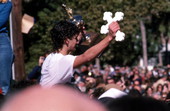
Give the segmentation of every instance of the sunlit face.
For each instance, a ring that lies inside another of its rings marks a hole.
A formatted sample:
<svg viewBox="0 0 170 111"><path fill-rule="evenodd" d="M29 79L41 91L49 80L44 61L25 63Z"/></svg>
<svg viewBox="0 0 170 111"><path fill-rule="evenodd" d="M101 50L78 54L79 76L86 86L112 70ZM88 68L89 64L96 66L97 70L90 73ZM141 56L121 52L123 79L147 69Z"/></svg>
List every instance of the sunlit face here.
<svg viewBox="0 0 170 111"><path fill-rule="evenodd" d="M80 33L76 35L71 39L69 39L70 42L68 46L69 46L69 49L70 53L74 52L76 49L76 45L79 45L81 40L82 40L83 36L82 32L80 32ZM86 34L85 27L83 27L83 33Z"/></svg>
<svg viewBox="0 0 170 111"><path fill-rule="evenodd" d="M79 35L75 35L72 39L68 39L68 44L69 50L70 52L74 52L76 50L76 46L79 42L80 36L79 38L80 33Z"/></svg>

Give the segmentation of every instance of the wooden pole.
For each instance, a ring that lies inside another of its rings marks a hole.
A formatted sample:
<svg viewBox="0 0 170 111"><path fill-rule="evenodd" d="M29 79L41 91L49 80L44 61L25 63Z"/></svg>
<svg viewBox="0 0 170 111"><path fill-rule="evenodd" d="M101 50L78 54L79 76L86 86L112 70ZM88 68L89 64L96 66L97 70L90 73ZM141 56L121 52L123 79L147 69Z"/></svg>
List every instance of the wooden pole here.
<svg viewBox="0 0 170 111"><path fill-rule="evenodd" d="M143 51L143 55L144 65L145 69L147 69L148 63L147 51L147 47L146 34L145 26L142 19L141 21L140 19L140 24L142 39L142 43Z"/></svg>
<svg viewBox="0 0 170 111"><path fill-rule="evenodd" d="M14 62L15 79L17 81L18 81L22 80L25 76L24 60L24 55L23 40L21 31L21 27L22 11L22 0L12 0L13 5L12 12L12 27L13 43L13 48L15 57Z"/></svg>

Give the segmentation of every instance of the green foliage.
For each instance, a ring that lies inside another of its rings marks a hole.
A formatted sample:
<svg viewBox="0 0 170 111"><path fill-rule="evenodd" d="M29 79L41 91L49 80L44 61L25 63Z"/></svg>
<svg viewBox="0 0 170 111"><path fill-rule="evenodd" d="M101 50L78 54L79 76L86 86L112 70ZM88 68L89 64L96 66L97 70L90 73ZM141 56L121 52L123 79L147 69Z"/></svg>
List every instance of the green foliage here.
<svg viewBox="0 0 170 111"><path fill-rule="evenodd" d="M160 23L153 24L153 15L156 20L160 19L161 13L165 12L169 12L169 0L46 0L42 1L38 0L32 0L29 2L24 2L23 12L31 14L35 17L36 21L34 26L29 35L25 39L30 43L25 43L25 50L26 66L27 74L31 70L38 61L38 57L43 54L48 50L52 48L51 43L49 32L52 27L54 22L65 19L66 15L64 11L61 6L61 4L65 4L69 7L73 9L73 15L82 15L85 22L87 26L87 31L91 31L99 33L100 31L100 27L104 24L106 24L106 22L102 20L104 11L110 11L114 13L118 11L124 12L125 16L124 20L120 22L121 29L126 35L126 41L120 42L112 43L102 56L100 57L103 62L108 62L114 65L133 65L137 63L138 59L142 54L142 45L140 32L139 19L143 19L146 25L147 38L148 42L148 53L152 53L152 55L156 54L158 50L158 45L160 44L159 39L159 30L163 30L163 28L159 27ZM104 35L101 35L99 37L103 39ZM153 25L155 28L154 30Z"/></svg>

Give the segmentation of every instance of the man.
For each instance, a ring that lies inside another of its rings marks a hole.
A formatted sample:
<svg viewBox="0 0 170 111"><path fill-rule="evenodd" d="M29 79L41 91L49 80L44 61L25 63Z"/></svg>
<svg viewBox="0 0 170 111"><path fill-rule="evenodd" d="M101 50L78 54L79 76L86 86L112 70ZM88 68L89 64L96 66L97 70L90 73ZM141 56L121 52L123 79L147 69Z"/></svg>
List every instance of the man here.
<svg viewBox="0 0 170 111"><path fill-rule="evenodd" d="M7 26L8 26L9 15L10 15L12 8L12 3L8 0L0 0L0 88L2 91L2 95L7 95L7 94L9 91L10 87L10 83L12 75L11 70L12 72L13 55L13 51L11 46L9 37L8 33L9 31Z"/></svg>
<svg viewBox="0 0 170 111"><path fill-rule="evenodd" d="M80 41L82 36L82 32L74 23L67 21L61 21L57 23L56 23L52 30L51 31L51 35L55 52L48 55L43 64L41 73L42 73L40 81L40 85L50 87L57 84L61 84L66 83L70 81L72 76L73 76L73 69L82 65L93 60L94 59L105 49L114 38L115 37L115 33L120 29L118 23L116 22L111 23L109 27L109 34L100 42L94 46L90 48L82 54L77 56L70 55L75 51L76 47L76 45L79 44Z"/></svg>

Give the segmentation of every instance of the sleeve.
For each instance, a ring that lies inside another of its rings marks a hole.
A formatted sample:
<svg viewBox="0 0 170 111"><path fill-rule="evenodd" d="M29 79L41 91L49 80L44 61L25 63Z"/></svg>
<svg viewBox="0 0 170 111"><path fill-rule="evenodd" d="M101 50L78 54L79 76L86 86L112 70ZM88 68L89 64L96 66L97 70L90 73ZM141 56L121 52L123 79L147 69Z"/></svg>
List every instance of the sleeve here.
<svg viewBox="0 0 170 111"><path fill-rule="evenodd" d="M7 3L0 3L0 11L1 9L0 14L0 28L4 27L4 26L7 22L12 8L12 4L9 0Z"/></svg>

